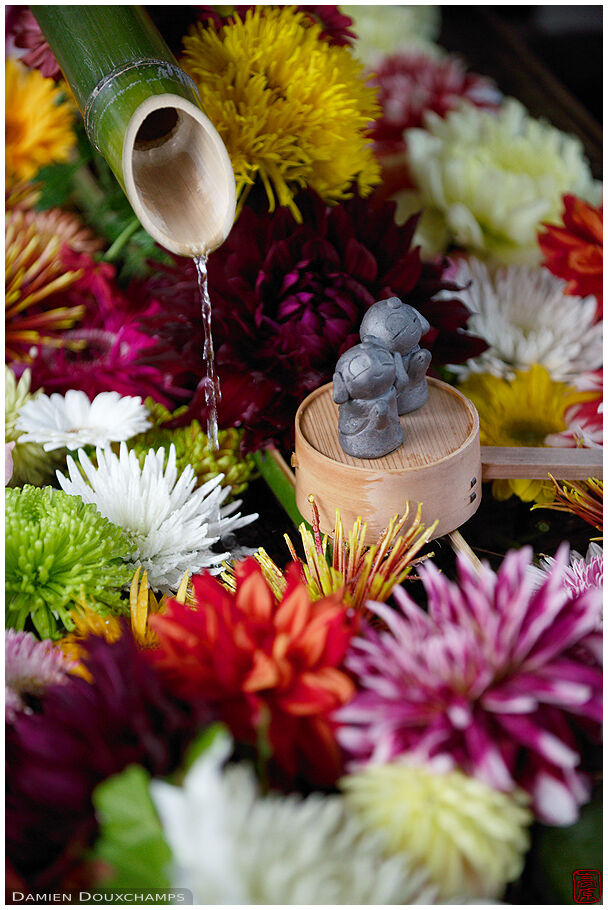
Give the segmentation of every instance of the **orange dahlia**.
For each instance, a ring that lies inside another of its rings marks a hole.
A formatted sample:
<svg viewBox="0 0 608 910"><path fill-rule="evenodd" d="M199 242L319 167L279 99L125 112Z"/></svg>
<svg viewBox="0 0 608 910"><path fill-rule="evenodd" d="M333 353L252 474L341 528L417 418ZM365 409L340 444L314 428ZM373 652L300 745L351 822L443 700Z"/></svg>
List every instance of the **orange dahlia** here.
<svg viewBox="0 0 608 910"><path fill-rule="evenodd" d="M563 226L545 225L546 233L539 235L539 244L545 257L544 265L556 276L565 279L568 283L565 289L566 294L582 296L594 295L598 302L597 318L602 319L603 281L603 206L595 207L572 195L564 195Z"/></svg>
<svg viewBox="0 0 608 910"><path fill-rule="evenodd" d="M334 783L341 772L341 753L334 736L334 724L330 717L333 710L347 703L355 695L352 681L340 667L356 628L356 619L342 602L341 591L312 602L296 564L287 569L287 587L281 599L275 597L256 560L249 558L236 566L236 592L230 592L208 573L192 578L196 607L170 601L165 612L151 617L149 621L160 642L157 648L147 652L176 696L195 705L205 703L215 707L220 718L227 723L238 741L258 746L265 741L272 753L272 769L284 780L304 779L319 785Z"/></svg>

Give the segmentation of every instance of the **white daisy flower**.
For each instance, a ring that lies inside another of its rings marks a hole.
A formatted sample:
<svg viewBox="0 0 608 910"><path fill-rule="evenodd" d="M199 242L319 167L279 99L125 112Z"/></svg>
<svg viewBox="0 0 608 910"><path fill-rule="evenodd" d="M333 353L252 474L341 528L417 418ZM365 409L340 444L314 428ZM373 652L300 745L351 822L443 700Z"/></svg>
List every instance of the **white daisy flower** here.
<svg viewBox="0 0 608 910"><path fill-rule="evenodd" d="M490 347L477 357L452 368L462 380L474 372L486 372L510 380L514 378L516 370L526 370L536 363L543 365L555 381L571 382L585 370L593 370L601 366L603 357L602 322L595 322L596 300L591 296L584 298L567 296L564 292L565 283L545 269L525 266L509 266L490 272L485 264L474 258L459 263L455 280L467 287L458 295L472 312L468 325L469 330L483 337Z"/></svg>
<svg viewBox="0 0 608 910"><path fill-rule="evenodd" d="M148 411L140 397L122 396L116 391L99 393L91 402L85 392L77 390L68 390L65 396L54 392L49 396L42 394L26 402L20 409L15 428L23 432L19 442L41 443L46 452L65 447L72 450L87 445L106 446L110 443L126 440L150 427L151 423Z"/></svg>
<svg viewBox="0 0 608 910"><path fill-rule="evenodd" d="M154 779L150 790L174 858L170 874L173 882L191 890L196 904L368 905L433 903L435 893L421 868L413 868L406 854L386 858L375 835L366 833L341 796L312 795L306 798L273 794L260 797L251 768L240 765L221 768L230 751L229 737L220 735L190 769L181 788Z"/></svg>
<svg viewBox="0 0 608 910"><path fill-rule="evenodd" d="M119 457L109 449L96 449L97 468L82 449L77 454L82 472L71 457L67 457L69 479L57 470L57 476L62 489L68 494L80 496L85 503L94 503L101 514L123 530L132 544L131 560L134 568L141 565L148 574L148 581L152 588L166 592L176 591L185 572L194 573L204 568L219 571L218 565L230 556L229 552L215 553L211 547L229 533L255 520L256 514L245 516L235 513L241 500L220 507L230 491L230 486L220 487L224 475L219 474L197 489L195 473L189 464L178 478L175 447L171 444L165 470L165 450L149 450L142 469L134 451L129 451L123 441Z"/></svg>

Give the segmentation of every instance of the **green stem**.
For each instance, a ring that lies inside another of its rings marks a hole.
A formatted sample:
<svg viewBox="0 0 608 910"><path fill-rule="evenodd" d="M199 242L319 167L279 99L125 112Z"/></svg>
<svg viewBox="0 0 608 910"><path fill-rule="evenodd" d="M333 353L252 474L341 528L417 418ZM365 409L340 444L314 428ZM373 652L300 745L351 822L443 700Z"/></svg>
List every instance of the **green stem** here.
<svg viewBox="0 0 608 910"><path fill-rule="evenodd" d="M295 482L290 480L268 451L254 452L254 459L260 473L297 529L304 519L296 506L295 489Z"/></svg>
<svg viewBox="0 0 608 910"><path fill-rule="evenodd" d="M72 180L73 192L72 194L77 204L88 212L98 210L104 201L104 194L96 182L87 166L84 166L74 173Z"/></svg>
<svg viewBox="0 0 608 910"><path fill-rule="evenodd" d="M106 262L113 262L140 226L139 220L135 216L129 222L109 248L101 259Z"/></svg>

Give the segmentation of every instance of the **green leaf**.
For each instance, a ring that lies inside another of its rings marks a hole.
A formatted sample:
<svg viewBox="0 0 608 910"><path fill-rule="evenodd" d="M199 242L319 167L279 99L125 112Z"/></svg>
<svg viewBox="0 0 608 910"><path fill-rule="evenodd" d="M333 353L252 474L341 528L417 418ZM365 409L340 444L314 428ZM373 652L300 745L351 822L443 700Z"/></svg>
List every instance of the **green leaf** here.
<svg viewBox="0 0 608 910"><path fill-rule="evenodd" d="M589 869L602 870L602 803L601 794L590 803L582 808L579 820L575 825L567 827L539 827L536 832L531 859L533 877L546 903L565 904L574 904L573 885L573 872L579 869Z"/></svg>
<svg viewBox="0 0 608 910"><path fill-rule="evenodd" d="M100 824L100 835L95 846L92 859L108 865L113 869L110 880L97 883L100 888L139 888L147 890L170 888L170 883L166 870L171 860L171 851L164 837L162 827L149 794L150 775L141 766L131 765L121 773L106 780L96 788L93 794L93 801Z"/></svg>
<svg viewBox="0 0 608 910"><path fill-rule="evenodd" d="M34 181L41 183L41 195L35 207L37 211L44 211L51 208L64 206L70 198L74 190L73 182L74 174L86 163L82 158L72 163L51 165L40 169Z"/></svg>
<svg viewBox="0 0 608 910"><path fill-rule="evenodd" d="M261 475L297 529L303 520L296 503L295 492L295 479L291 480L272 457L269 451L256 451L253 456L256 465Z"/></svg>
<svg viewBox="0 0 608 910"><path fill-rule="evenodd" d="M218 736L224 736L228 735L228 729L224 724L217 722L207 727L201 732L197 736L192 742L187 749L183 764L183 772L187 773L199 757L205 753Z"/></svg>

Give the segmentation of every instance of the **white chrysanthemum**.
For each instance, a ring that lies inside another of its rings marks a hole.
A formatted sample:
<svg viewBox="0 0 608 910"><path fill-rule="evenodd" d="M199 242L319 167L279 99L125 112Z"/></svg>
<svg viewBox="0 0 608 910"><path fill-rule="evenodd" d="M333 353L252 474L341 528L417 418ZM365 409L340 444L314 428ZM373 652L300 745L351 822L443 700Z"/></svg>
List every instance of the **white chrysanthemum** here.
<svg viewBox="0 0 608 910"><path fill-rule="evenodd" d="M433 5L422 5L372 6L341 5L339 9L353 20L353 30L358 37L354 45L354 54L369 67L374 68L382 58L399 51L412 50L435 58L445 55L443 49L434 43L440 33L441 21L440 7Z"/></svg>
<svg viewBox="0 0 608 910"><path fill-rule="evenodd" d="M216 553L211 548L222 537L254 520L258 515L242 516L236 512L241 501L236 500L221 509L221 504L229 494L230 487L220 487L223 475L219 474L195 490L196 476L189 464L178 478L175 445L170 446L166 469L164 448L148 452L142 469L139 464L135 451L129 451L123 441L119 457L109 449L96 451L97 468L82 449L77 454L85 478L71 456L67 458L69 479L58 471L57 476L62 489L68 494L80 496L86 503L93 503L101 514L126 533L132 545L131 560L134 568L141 565L147 573L150 587L163 591L175 591L186 571L193 573L205 568L212 570L229 557L230 553Z"/></svg>
<svg viewBox="0 0 608 910"><path fill-rule="evenodd" d="M342 797L317 794L304 798L274 794L260 797L252 771L246 766L230 766L222 771L222 764L230 750L228 737L219 737L195 763L180 788L157 780L151 782L151 793L173 854L172 881L193 892L195 904L282 904L286 905L345 904L429 904L435 897L422 870L413 868L405 856L386 858L379 849L379 837L364 833L354 814L349 813Z"/></svg>
<svg viewBox="0 0 608 910"><path fill-rule="evenodd" d="M426 129L406 130L408 168L418 191L416 201L408 193L398 214L401 221L413 205L423 206L422 233L427 253L441 253L451 242L481 255L490 255L504 263L521 262L535 264L540 261L537 233L543 222L559 223L565 192L599 203L601 188L593 179L579 139L564 133L543 121L532 118L520 103L510 97L497 113L483 110L466 102L443 118L430 111L425 114Z"/></svg>
<svg viewBox="0 0 608 910"><path fill-rule="evenodd" d="M490 272L484 263L474 258L460 262L455 280L466 287L458 294L473 314L468 324L468 329L486 340L490 347L477 357L452 368L462 380L473 372L488 373L510 380L515 379L515 370L528 370L534 363L543 365L555 381L572 382L582 371L600 368L603 358L602 322L595 322L596 302L594 297L570 297L565 294L566 283L543 268L524 266L509 266Z"/></svg>
<svg viewBox="0 0 608 910"><path fill-rule="evenodd" d="M11 368L5 365L5 443L15 443L11 453L13 469L10 481L10 486L20 486L26 483L41 485L47 483L53 478L55 470L63 461L63 452L46 453L41 445L23 441L23 434L15 427L20 410L27 402L36 400L42 393L38 391L32 394L30 391L31 381L30 369L25 369L18 382Z"/></svg>
<svg viewBox="0 0 608 910"><path fill-rule="evenodd" d="M85 392L77 390L68 390L65 396L55 393L50 396L42 395L25 403L20 409L16 427L23 432L22 441L42 444L46 452L61 448L76 449L86 445L105 446L112 442L127 440L152 426L148 411L139 396L122 396L117 392L101 392L91 402Z"/></svg>

